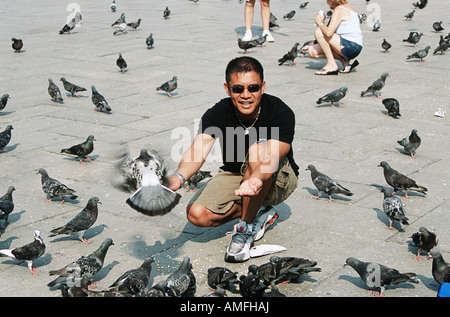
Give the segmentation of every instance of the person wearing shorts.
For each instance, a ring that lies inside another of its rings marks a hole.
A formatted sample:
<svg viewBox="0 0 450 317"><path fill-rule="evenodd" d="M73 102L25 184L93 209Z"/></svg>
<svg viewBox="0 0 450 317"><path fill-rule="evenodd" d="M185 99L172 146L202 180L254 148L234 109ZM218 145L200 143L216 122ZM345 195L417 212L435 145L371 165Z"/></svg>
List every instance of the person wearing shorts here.
<svg viewBox="0 0 450 317"><path fill-rule="evenodd" d="M196 226L205 227L217 226L235 219L241 220L233 227L231 241L225 253L225 262L240 262L248 260L250 256L249 251L252 244L263 236L265 230L277 217L276 210L271 207L285 201L297 186L298 166L294 160L292 145L295 128L295 114L282 100L277 97L264 93L265 87L263 68L259 61L249 56L234 58L228 63L225 74L226 78L224 88L229 97L221 100L203 114L197 135L190 147L184 154L174 175L169 176L170 190L177 190L195 173L201 168L217 140L220 144L222 165L217 173L195 193L187 207L187 219Z"/></svg>
<svg viewBox="0 0 450 317"><path fill-rule="evenodd" d="M315 16L315 21L318 26L314 34L317 44L306 45L301 50L308 51L309 57L316 58L326 58L327 62L320 71L315 72L316 75L337 75L339 72L344 73L348 73L359 64L356 59L350 66L350 61L358 56L362 50L363 46L363 37L360 25L359 17L354 8L350 6L346 0L327 0L327 3L333 11L330 21L328 25L324 25L324 15L319 13ZM340 61L345 69L340 71L336 60Z"/></svg>

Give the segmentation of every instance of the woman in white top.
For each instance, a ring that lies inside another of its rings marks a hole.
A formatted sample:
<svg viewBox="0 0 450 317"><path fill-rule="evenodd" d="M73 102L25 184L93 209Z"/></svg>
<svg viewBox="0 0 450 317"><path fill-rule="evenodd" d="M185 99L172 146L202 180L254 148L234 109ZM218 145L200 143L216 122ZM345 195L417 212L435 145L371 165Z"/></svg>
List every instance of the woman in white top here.
<svg viewBox="0 0 450 317"><path fill-rule="evenodd" d="M315 16L315 21L318 26L315 32L316 44L305 46L302 50L308 50L309 55L313 58L327 58L327 63L323 68L315 73L317 75L337 75L339 71L339 67L336 60L340 61L345 68L340 73L348 73L359 64L355 59L354 64L350 65L350 60L354 59L361 52L363 44L363 38L360 26L360 22L357 12L350 6L346 0L327 0L327 3L333 12L328 26L323 23L324 19L324 15L319 13Z"/></svg>

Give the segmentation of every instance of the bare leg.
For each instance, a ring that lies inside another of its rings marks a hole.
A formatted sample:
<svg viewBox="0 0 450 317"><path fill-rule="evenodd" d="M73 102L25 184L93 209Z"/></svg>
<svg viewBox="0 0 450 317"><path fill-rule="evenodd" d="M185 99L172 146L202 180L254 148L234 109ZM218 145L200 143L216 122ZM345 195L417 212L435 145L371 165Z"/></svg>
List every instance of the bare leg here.
<svg viewBox="0 0 450 317"><path fill-rule="evenodd" d="M252 26L253 17L254 13L255 0L249 0L251 1L246 1L245 6L244 13L245 27L246 31L249 30L251 30Z"/></svg>
<svg viewBox="0 0 450 317"><path fill-rule="evenodd" d="M261 0L261 15L263 31L265 30L269 30L270 11L270 0Z"/></svg>
<svg viewBox="0 0 450 317"><path fill-rule="evenodd" d="M312 58L326 58L328 63L323 67L325 70L332 71L336 70L339 68L336 62L336 60L340 61L346 67L349 63L344 60L341 54L341 50L343 47L340 43L340 36L336 34L329 38L324 35L320 28L317 28L315 32L315 36L318 44L307 46L309 56Z"/></svg>

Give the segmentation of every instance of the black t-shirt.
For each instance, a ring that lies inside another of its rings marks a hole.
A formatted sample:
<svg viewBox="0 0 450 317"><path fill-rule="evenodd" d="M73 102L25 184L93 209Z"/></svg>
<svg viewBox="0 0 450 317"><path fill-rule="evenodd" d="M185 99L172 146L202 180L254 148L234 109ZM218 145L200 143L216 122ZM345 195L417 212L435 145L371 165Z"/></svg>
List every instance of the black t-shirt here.
<svg viewBox="0 0 450 317"><path fill-rule="evenodd" d="M219 140L222 153L223 170L233 172L239 172L250 146L256 142L270 139L274 139L292 145L287 155L288 160L297 176L299 168L293 157L292 143L295 131L295 116L292 110L280 99L271 95L263 94L261 101L261 108L259 116L247 135L244 134L245 130L253 124L254 120L248 121L241 121L245 127L239 122L235 108L230 98L224 98L203 114L200 124L198 133L202 133L209 134L217 140Z"/></svg>

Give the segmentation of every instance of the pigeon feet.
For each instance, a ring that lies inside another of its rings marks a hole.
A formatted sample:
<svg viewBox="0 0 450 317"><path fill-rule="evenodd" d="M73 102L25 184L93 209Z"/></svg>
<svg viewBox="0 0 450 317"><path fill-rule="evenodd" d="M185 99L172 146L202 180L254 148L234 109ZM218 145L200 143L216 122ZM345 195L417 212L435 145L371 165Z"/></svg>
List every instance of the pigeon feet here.
<svg viewBox="0 0 450 317"><path fill-rule="evenodd" d="M85 238L82 238L82 243L85 244L91 244L92 241Z"/></svg>
<svg viewBox="0 0 450 317"><path fill-rule="evenodd" d="M30 269L30 273L33 275L38 275L39 270L33 267Z"/></svg>

